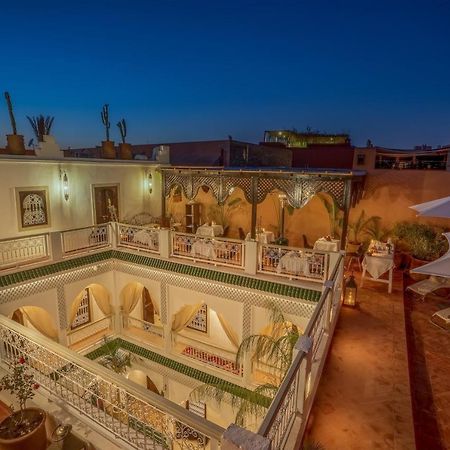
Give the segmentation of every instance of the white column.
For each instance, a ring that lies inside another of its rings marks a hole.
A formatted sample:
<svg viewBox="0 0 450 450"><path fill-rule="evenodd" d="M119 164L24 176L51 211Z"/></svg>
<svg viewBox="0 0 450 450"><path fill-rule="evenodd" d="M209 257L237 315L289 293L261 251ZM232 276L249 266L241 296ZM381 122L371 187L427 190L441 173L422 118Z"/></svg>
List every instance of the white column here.
<svg viewBox="0 0 450 450"><path fill-rule="evenodd" d="M171 241L171 231L168 229L160 229L159 236L159 244L160 256L167 259L170 257Z"/></svg>
<svg viewBox="0 0 450 450"><path fill-rule="evenodd" d="M244 246L245 244L245 273L253 275L257 274L258 262L258 243L255 241L245 241Z"/></svg>

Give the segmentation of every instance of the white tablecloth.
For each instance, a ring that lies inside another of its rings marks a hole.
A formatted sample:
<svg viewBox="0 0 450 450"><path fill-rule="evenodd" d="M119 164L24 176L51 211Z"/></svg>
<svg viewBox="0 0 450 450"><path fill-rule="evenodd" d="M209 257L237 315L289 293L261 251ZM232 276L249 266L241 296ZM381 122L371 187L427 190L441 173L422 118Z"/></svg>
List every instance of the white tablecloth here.
<svg viewBox="0 0 450 450"><path fill-rule="evenodd" d="M373 255L373 256L366 254L363 260L362 265L366 270L373 278L378 279L382 275L394 267L393 254L387 255Z"/></svg>
<svg viewBox="0 0 450 450"><path fill-rule="evenodd" d="M145 230L140 230L134 234L132 241L136 243L144 245L148 245L149 248L154 248L154 242L156 238L157 240L157 233L153 233Z"/></svg>
<svg viewBox="0 0 450 450"><path fill-rule="evenodd" d="M274 241L275 240L274 235L274 233L270 231L265 231L256 234L256 240L261 244L268 244ZM246 234L246 240L251 240L251 233Z"/></svg>
<svg viewBox="0 0 450 450"><path fill-rule="evenodd" d="M197 236L212 237L219 236L223 235L224 229L223 231L223 226L218 224L217 224L209 226L210 225L203 225L198 227L196 233Z"/></svg>
<svg viewBox="0 0 450 450"><path fill-rule="evenodd" d="M340 240L332 239L334 240L329 241L324 238L320 238L315 242L314 246L314 250L325 251L330 251L335 252L339 251Z"/></svg>
<svg viewBox="0 0 450 450"><path fill-rule="evenodd" d="M282 257L280 259L279 263L277 267L277 272L280 273L284 270L284 271L295 274L309 274L308 261L306 256L300 255L298 252L292 251L287 253Z"/></svg>
<svg viewBox="0 0 450 450"><path fill-rule="evenodd" d="M198 255L209 259L216 259L216 252L214 244L211 242L206 242L203 240L198 240L200 241L196 241L192 244L191 251L191 255L194 257Z"/></svg>

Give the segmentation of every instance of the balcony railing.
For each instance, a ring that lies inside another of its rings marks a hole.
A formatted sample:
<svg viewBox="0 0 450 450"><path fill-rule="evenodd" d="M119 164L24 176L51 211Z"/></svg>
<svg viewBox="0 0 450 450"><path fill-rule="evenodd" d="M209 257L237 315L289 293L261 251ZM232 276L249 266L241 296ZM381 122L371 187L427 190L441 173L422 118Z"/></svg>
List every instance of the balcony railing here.
<svg viewBox="0 0 450 450"><path fill-rule="evenodd" d="M259 245L258 268L258 272L271 274L292 279L299 279L319 281L323 282L327 279L329 262L329 255L325 252L297 248L272 245Z"/></svg>
<svg viewBox="0 0 450 450"><path fill-rule="evenodd" d="M109 223L97 225L71 230L61 232L61 242L63 255L69 255L100 248L111 247L110 227Z"/></svg>
<svg viewBox="0 0 450 450"><path fill-rule="evenodd" d="M134 449L180 449L198 450L203 449L218 450L224 429L161 396L135 384L96 363L87 359L32 330L26 328L0 315L1 362L6 369L22 356L33 372L36 380L52 397L58 398L107 431L113 436L123 441Z"/></svg>
<svg viewBox="0 0 450 450"><path fill-rule="evenodd" d="M117 242L117 247L126 247L143 251L159 254L159 229L151 229L146 227L124 224L118 223Z"/></svg>
<svg viewBox="0 0 450 450"><path fill-rule="evenodd" d="M245 245L243 241L224 238L207 238L201 237L191 234L174 232L172 235L172 256L198 261L206 261L218 265L242 268L244 267L244 253Z"/></svg>
<svg viewBox="0 0 450 450"><path fill-rule="evenodd" d="M73 329L67 332L67 341L69 346L76 344L84 340L92 337L97 335L99 338L113 332L113 326L112 317L113 316L109 315L92 322L86 324Z"/></svg>
<svg viewBox="0 0 450 450"><path fill-rule="evenodd" d="M297 343L296 348L297 353L259 429L258 433L269 438L272 442L272 449L283 449L296 420L296 432L300 438L303 436L329 348L341 305L341 294L342 288L341 283L343 271L343 255L340 255L329 281L325 282L325 287L320 300L303 334Z"/></svg>
<svg viewBox="0 0 450 450"><path fill-rule="evenodd" d="M164 338L164 330L162 325L156 325L152 323L127 315L121 312L122 322L122 326L125 331L130 333L131 335L136 334L136 330L140 336L145 336L146 333L150 339L156 337L162 339Z"/></svg>
<svg viewBox="0 0 450 450"><path fill-rule="evenodd" d="M48 234L41 234L43 235L28 236L23 238L5 239L0 241L0 269L12 268L47 260L50 259L49 240Z"/></svg>

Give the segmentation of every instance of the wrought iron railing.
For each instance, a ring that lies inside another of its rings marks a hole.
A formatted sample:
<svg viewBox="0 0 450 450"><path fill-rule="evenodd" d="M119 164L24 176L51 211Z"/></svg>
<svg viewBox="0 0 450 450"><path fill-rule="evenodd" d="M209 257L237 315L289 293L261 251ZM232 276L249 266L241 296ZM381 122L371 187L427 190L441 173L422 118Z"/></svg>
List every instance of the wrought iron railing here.
<svg viewBox="0 0 450 450"><path fill-rule="evenodd" d="M117 247L126 247L141 250L148 252L159 254L159 229L118 223L117 226Z"/></svg>
<svg viewBox="0 0 450 450"><path fill-rule="evenodd" d="M198 261L203 261L218 265L244 268L244 253L245 245L243 241L224 238L209 238L201 237L191 234L174 232L172 235L172 256Z"/></svg>
<svg viewBox="0 0 450 450"><path fill-rule="evenodd" d="M299 279L319 281L323 282L328 278L329 256L327 252L304 249L300 249L293 247L288 247L265 244L259 246L258 265L258 272L271 274L292 279Z"/></svg>
<svg viewBox="0 0 450 450"><path fill-rule="evenodd" d="M113 328L112 315L108 315L95 321L82 325L67 332L67 339L68 345L72 345L78 343L83 340L95 335L102 333L102 335L106 335L113 332Z"/></svg>
<svg viewBox="0 0 450 450"><path fill-rule="evenodd" d="M68 255L105 247L111 247L110 228L110 224L108 223L71 230L61 232L61 242L63 255Z"/></svg>
<svg viewBox="0 0 450 450"><path fill-rule="evenodd" d="M343 268L343 255L341 254L333 270L329 281L325 282L325 288L314 312L303 334L297 343L296 348L297 353L257 433L269 438L272 442L272 450L284 449L290 433L296 421L297 441L302 439L318 385L341 306L341 299Z"/></svg>
<svg viewBox="0 0 450 450"><path fill-rule="evenodd" d="M36 380L49 394L58 398L133 448L138 449L180 449L197 450L204 449L217 450L220 444L223 428L158 395L91 361L43 336L37 332L26 328L0 315L1 359L4 369L22 357L33 372Z"/></svg>
<svg viewBox="0 0 450 450"><path fill-rule="evenodd" d="M50 258L49 242L49 238L48 234L43 234L41 235L29 236L21 238L5 239L0 241L0 269L12 268L47 260Z"/></svg>

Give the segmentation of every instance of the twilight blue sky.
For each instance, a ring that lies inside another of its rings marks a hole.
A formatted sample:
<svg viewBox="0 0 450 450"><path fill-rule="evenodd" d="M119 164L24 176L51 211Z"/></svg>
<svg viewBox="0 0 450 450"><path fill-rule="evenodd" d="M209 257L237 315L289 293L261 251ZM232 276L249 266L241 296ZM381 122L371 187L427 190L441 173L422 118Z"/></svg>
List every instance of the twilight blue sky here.
<svg viewBox="0 0 450 450"><path fill-rule="evenodd" d="M135 144L191 140L232 138L253 141L262 140L264 130L276 128L311 128L329 132L349 132L355 144L364 144L369 137L377 146L408 147L424 143L435 145L450 144L450 0L381 0L377 1L273 0L179 0L42 1L17 0L1 4L0 51L0 91L8 90L13 100L19 131L30 140L32 133L24 115L55 115L53 134L63 147L95 146L104 138L100 115L102 103L110 103L112 137L117 141L119 137L116 121L125 116L129 127L128 140ZM6 105L2 96L0 100L0 146L10 131Z"/></svg>

